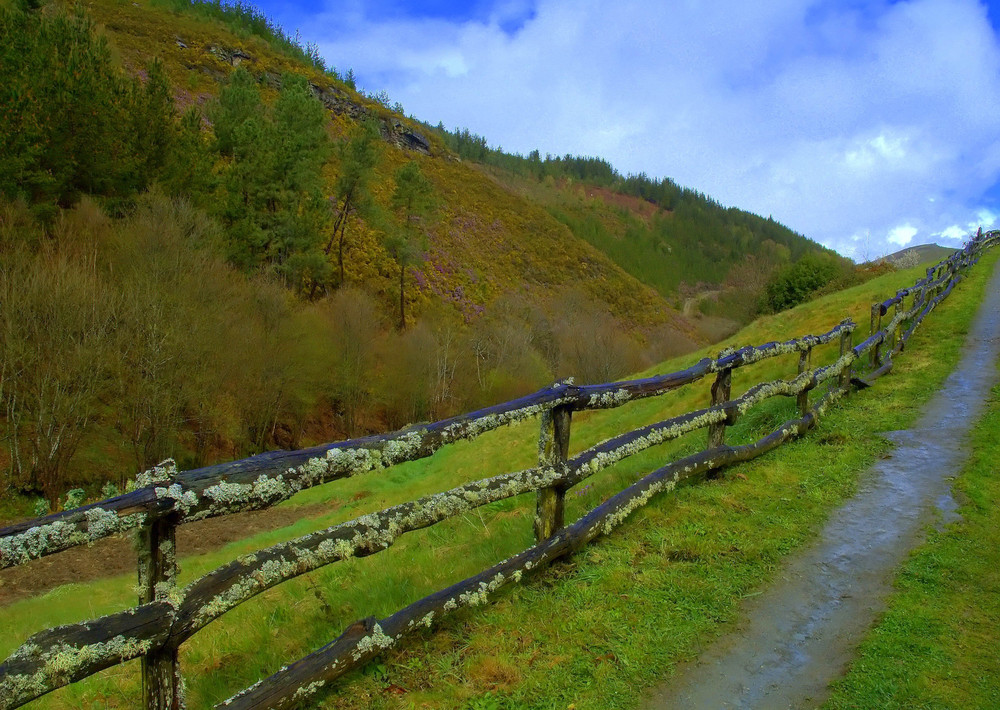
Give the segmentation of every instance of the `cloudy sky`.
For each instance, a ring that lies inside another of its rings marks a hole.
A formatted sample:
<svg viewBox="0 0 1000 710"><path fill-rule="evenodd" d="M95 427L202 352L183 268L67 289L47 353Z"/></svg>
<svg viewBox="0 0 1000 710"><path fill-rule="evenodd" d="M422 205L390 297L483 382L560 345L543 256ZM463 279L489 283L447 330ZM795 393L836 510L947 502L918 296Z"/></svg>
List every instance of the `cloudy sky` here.
<svg viewBox="0 0 1000 710"><path fill-rule="evenodd" d="M509 151L604 156L623 173L642 172L706 192L724 204L738 206L775 219L853 258L875 257L907 245L931 242L955 245L978 226L1000 225L1000 1L954 0L673 0L666 2L567 0L473 0L469 2L385 0L310 0L293 4L263 1L258 5L287 31L317 44L328 65L355 71L359 85L370 92L385 91L410 114L428 122L468 128Z"/></svg>

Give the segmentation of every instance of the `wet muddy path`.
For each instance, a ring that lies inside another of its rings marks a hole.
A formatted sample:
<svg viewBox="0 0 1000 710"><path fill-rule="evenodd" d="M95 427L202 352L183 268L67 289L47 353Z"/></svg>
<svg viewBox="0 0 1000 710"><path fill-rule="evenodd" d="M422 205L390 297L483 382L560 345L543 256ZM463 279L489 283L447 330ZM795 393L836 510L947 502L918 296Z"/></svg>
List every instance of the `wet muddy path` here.
<svg viewBox="0 0 1000 710"><path fill-rule="evenodd" d="M647 710L682 708L694 710L728 708L762 710L818 707L827 697L829 683L843 675L856 647L883 608L896 569L922 539L927 524L956 517L949 483L965 464L967 433L981 412L985 397L998 377L997 362L1000 351L1000 266L996 267L965 344L959 364L910 430L887 434L896 445L891 457L880 461L864 474L857 495L833 513L818 540L785 564L771 587L744 604L742 627L715 642L697 660L679 667L673 678L649 694L641 707Z"/></svg>

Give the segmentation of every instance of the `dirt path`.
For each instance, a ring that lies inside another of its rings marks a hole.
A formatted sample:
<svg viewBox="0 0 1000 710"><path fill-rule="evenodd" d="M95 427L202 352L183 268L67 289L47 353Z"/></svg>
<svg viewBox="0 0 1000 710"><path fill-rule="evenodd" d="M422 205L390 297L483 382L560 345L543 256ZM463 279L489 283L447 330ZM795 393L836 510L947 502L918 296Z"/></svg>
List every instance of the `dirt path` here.
<svg viewBox="0 0 1000 710"><path fill-rule="evenodd" d="M1000 269L996 267L957 366L912 429L888 434L897 446L891 457L877 463L864 475L859 493L833 514L817 542L790 560L778 575L776 584L746 604L740 617L747 620L742 627L712 645L699 659L678 668L674 678L648 695L642 706L647 710L671 708L700 709L738 708L759 710L818 707L826 699L830 682L843 675L857 645L884 607L896 568L922 539L927 526L938 515L955 516L949 481L959 472L967 456L966 442L969 429L981 413L984 397L998 377L997 362L1000 357Z"/></svg>
<svg viewBox="0 0 1000 710"><path fill-rule="evenodd" d="M0 608L19 600L39 595L64 584L116 576L136 571L137 561L132 534L122 534L103 539L91 545L75 547L57 554L35 560L27 564L0 571ZM336 504L312 504L305 506L282 506L209 519L179 526L177 536L177 549L182 556L194 555L219 549L226 544L261 532L273 530L289 525L304 517L311 517L330 510Z"/></svg>
<svg viewBox="0 0 1000 710"><path fill-rule="evenodd" d="M682 315L689 318L695 315L696 309L702 300L717 296L721 290L706 290L684 300L682 308Z"/></svg>

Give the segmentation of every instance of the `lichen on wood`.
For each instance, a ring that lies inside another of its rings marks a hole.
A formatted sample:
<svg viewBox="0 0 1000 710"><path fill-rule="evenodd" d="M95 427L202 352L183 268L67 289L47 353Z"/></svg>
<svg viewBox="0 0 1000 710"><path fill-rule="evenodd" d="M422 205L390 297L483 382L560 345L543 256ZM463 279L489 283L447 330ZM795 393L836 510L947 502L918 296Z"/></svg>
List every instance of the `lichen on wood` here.
<svg viewBox="0 0 1000 710"><path fill-rule="evenodd" d="M599 535L609 533L632 513L659 493L673 489L681 481L715 467L756 457L811 427L829 404L844 394L842 389L834 389L827 393L805 417L785 423L778 429L753 444L740 447L725 447L700 453L658 469L614 496L572 524L531 548L453 586L417 601L374 625L378 633L352 637L348 630L335 641L230 698L219 706L242 710L291 707L299 690L319 681L329 682L366 662L420 625L418 620L443 616L458 609L485 604L491 595L507 584L520 581L525 573L544 566L559 557L577 550Z"/></svg>

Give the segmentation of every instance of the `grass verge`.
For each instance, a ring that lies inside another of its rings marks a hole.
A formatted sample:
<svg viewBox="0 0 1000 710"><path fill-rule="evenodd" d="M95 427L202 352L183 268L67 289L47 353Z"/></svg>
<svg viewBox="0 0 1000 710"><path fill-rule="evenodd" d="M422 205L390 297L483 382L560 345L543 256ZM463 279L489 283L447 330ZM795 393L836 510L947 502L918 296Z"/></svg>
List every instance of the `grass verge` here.
<svg viewBox="0 0 1000 710"><path fill-rule="evenodd" d="M836 685L834 694L825 706L830 709L869 708L943 709L947 708L992 709L1000 707L1000 657L995 653L1000 640L1000 481L995 464L1000 457L1000 385L993 389L986 413L973 432L973 454L952 488L961 502L960 521L930 532L928 540L912 556L898 576L888 610L863 643L847 676Z"/></svg>
<svg viewBox="0 0 1000 710"><path fill-rule="evenodd" d="M341 681L320 702L326 708L632 708L641 693L722 631L736 617L740 600L765 585L783 556L811 538L833 507L852 493L859 473L890 445L875 432L904 428L953 367L988 276L1000 252L988 254L915 335L893 373L834 410L812 434L750 464L729 469L722 477L656 500L609 537L498 597L488 608L457 614ZM191 709L208 707L335 637L347 624L367 615L384 616L420 597L477 572L531 544L532 497L523 495L407 536L385 553L324 568L262 594L214 623L180 649ZM532 465L538 426L531 422L446 448L432 458L306 491L287 505L328 501L330 512L279 531L256 535L211 554L183 559L182 582L250 550L461 482ZM5 609L0 652L2 657L40 628L94 617L135 604L130 579L120 578L64 587ZM861 323L870 303L919 277L920 269L895 273L753 324L732 342L755 343L826 331L848 313ZM573 418L572 451L613 435L707 403L709 381L670 395ZM653 468L705 444L702 433L629 459L569 493L570 520ZM138 691L137 664L132 662L47 696L36 707L134 707ZM732 442L753 437L792 416L792 401L771 402L729 432ZM754 382L794 373L796 356L761 363L734 378L734 396ZM700 353L657 367L660 372L686 367ZM835 348L816 353L814 365L833 360Z"/></svg>

